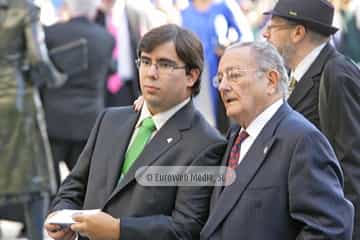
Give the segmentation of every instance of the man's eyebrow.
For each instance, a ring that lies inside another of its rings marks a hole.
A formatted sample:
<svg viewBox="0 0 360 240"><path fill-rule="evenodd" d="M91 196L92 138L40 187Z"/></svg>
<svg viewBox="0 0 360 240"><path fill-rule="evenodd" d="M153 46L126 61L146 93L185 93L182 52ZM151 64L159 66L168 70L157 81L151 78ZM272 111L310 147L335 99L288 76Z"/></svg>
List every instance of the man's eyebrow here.
<svg viewBox="0 0 360 240"><path fill-rule="evenodd" d="M152 59L150 57L146 56L140 56L141 59Z"/></svg>
<svg viewBox="0 0 360 240"><path fill-rule="evenodd" d="M155 59L158 63L158 61L165 62L169 62L177 64L176 63L176 61L168 58L162 57L161 58ZM142 56L139 58L144 59L151 60L151 57L147 56Z"/></svg>
<svg viewBox="0 0 360 240"><path fill-rule="evenodd" d="M176 61L168 58L160 58L155 60L160 61L167 62L176 63Z"/></svg>

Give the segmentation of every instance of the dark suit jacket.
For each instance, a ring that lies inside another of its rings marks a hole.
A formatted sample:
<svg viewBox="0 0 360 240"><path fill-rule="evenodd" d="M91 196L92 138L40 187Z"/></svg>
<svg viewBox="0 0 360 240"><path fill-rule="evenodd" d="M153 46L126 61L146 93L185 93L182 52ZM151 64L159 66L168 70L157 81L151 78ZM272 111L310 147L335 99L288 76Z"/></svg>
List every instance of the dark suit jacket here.
<svg viewBox="0 0 360 240"><path fill-rule="evenodd" d="M326 46L298 84L289 98L289 103L293 108L301 113L321 130L329 140L343 169L345 182L344 187L344 191L347 198L352 201L355 206L355 215L354 234L353 239L360 240L360 174L359 176L360 166L360 71L358 67L336 51L330 44Z"/></svg>
<svg viewBox="0 0 360 240"><path fill-rule="evenodd" d="M59 88L53 89L42 89L42 95L44 104L45 116L47 121L49 136L61 139L70 140L87 140L97 116L104 108L104 84L110 64L114 44L114 40L110 34L101 27L84 17L79 17L70 20L69 22L56 24L46 28L46 42L49 49L64 45L80 39L86 39L88 45L87 49L88 61L88 69L70 76L66 84Z"/></svg>
<svg viewBox="0 0 360 240"><path fill-rule="evenodd" d="M100 208L113 216L121 218L121 239L140 240L165 239L199 239L199 233L208 216L210 196L212 188L208 187L148 187L138 184L134 177L136 170L143 166L162 166L219 165L225 146L225 141L216 130L209 126L203 118L195 109L192 103L189 103L174 115L156 134L146 146L143 152L118 185L117 184L126 149L139 115L129 107L108 109L98 118L88 142L74 169L61 187L53 203L52 211L65 208L76 209L89 209ZM169 137L174 140L168 142Z"/></svg>
<svg viewBox="0 0 360 240"><path fill-rule="evenodd" d="M222 240L242 239L247 240L289 240L302 239L351 240L353 209L351 203L344 198L342 188L343 180L342 171L330 145L322 134L299 114L292 110L287 104L283 104L274 116L265 126L239 165L236 169L236 178L233 184L223 189L215 187L211 200L211 208L209 218L201 233L201 239ZM224 166L229 158L230 151L239 129L231 132L227 149L223 161Z"/></svg>

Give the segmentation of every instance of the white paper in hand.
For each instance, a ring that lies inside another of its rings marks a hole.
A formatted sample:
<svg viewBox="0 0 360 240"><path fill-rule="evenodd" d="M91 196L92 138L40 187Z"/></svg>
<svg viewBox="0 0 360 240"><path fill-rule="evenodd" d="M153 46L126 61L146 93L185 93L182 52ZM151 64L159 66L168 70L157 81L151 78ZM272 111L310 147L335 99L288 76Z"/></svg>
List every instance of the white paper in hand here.
<svg viewBox="0 0 360 240"><path fill-rule="evenodd" d="M100 212L100 209L88 210L73 210L65 209L59 211L50 217L47 218L46 223L49 224L57 224L63 226L63 227L68 226L74 223L76 223L75 222L72 217L75 214L83 214L88 215L95 214Z"/></svg>

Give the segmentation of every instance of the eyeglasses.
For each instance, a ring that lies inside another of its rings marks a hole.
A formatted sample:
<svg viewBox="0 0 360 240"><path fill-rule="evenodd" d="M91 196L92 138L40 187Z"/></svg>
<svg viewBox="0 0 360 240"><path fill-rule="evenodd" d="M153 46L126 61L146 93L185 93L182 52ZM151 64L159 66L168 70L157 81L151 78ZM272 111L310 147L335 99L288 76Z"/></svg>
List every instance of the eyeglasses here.
<svg viewBox="0 0 360 240"><path fill-rule="evenodd" d="M251 69L244 69L240 67L232 67L227 69L223 72L218 72L216 76L214 77L213 81L213 85L215 88L219 88L220 85L224 79L225 78L226 78L228 83L233 86L234 85L238 84L240 79L244 76L246 72L254 71L258 71L259 70L255 68Z"/></svg>
<svg viewBox="0 0 360 240"><path fill-rule="evenodd" d="M293 24L274 24L270 25L272 24L267 24L264 29L267 32L271 32L273 28L274 29L280 30L289 29L293 27L297 25Z"/></svg>
<svg viewBox="0 0 360 240"><path fill-rule="evenodd" d="M186 65L182 66L178 66L177 63L171 60L167 59L161 59L154 63L153 63L151 59L143 57L141 57L135 61L138 68L138 69L142 70L146 70L146 71L150 69L152 65L154 65L159 74L169 74L173 72L174 70L179 69L185 69L186 67Z"/></svg>

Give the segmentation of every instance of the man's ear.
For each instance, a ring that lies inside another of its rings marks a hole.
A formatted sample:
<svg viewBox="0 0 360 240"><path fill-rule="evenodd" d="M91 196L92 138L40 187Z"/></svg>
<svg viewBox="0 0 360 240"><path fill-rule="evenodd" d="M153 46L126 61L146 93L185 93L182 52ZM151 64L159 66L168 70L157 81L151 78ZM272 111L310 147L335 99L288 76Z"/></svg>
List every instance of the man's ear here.
<svg viewBox="0 0 360 240"><path fill-rule="evenodd" d="M292 31L291 32L291 38L293 42L294 43L298 43L302 41L305 37L306 35L306 31L307 31L305 27L306 26L300 25L296 25Z"/></svg>
<svg viewBox="0 0 360 240"><path fill-rule="evenodd" d="M200 70L195 68L193 69L191 69L187 74L187 79L188 87L193 87L198 79L200 75Z"/></svg>
<svg viewBox="0 0 360 240"><path fill-rule="evenodd" d="M280 75L278 71L274 70L270 70L266 73L267 83L267 93L268 95L272 95L277 92L278 86L280 83Z"/></svg>

